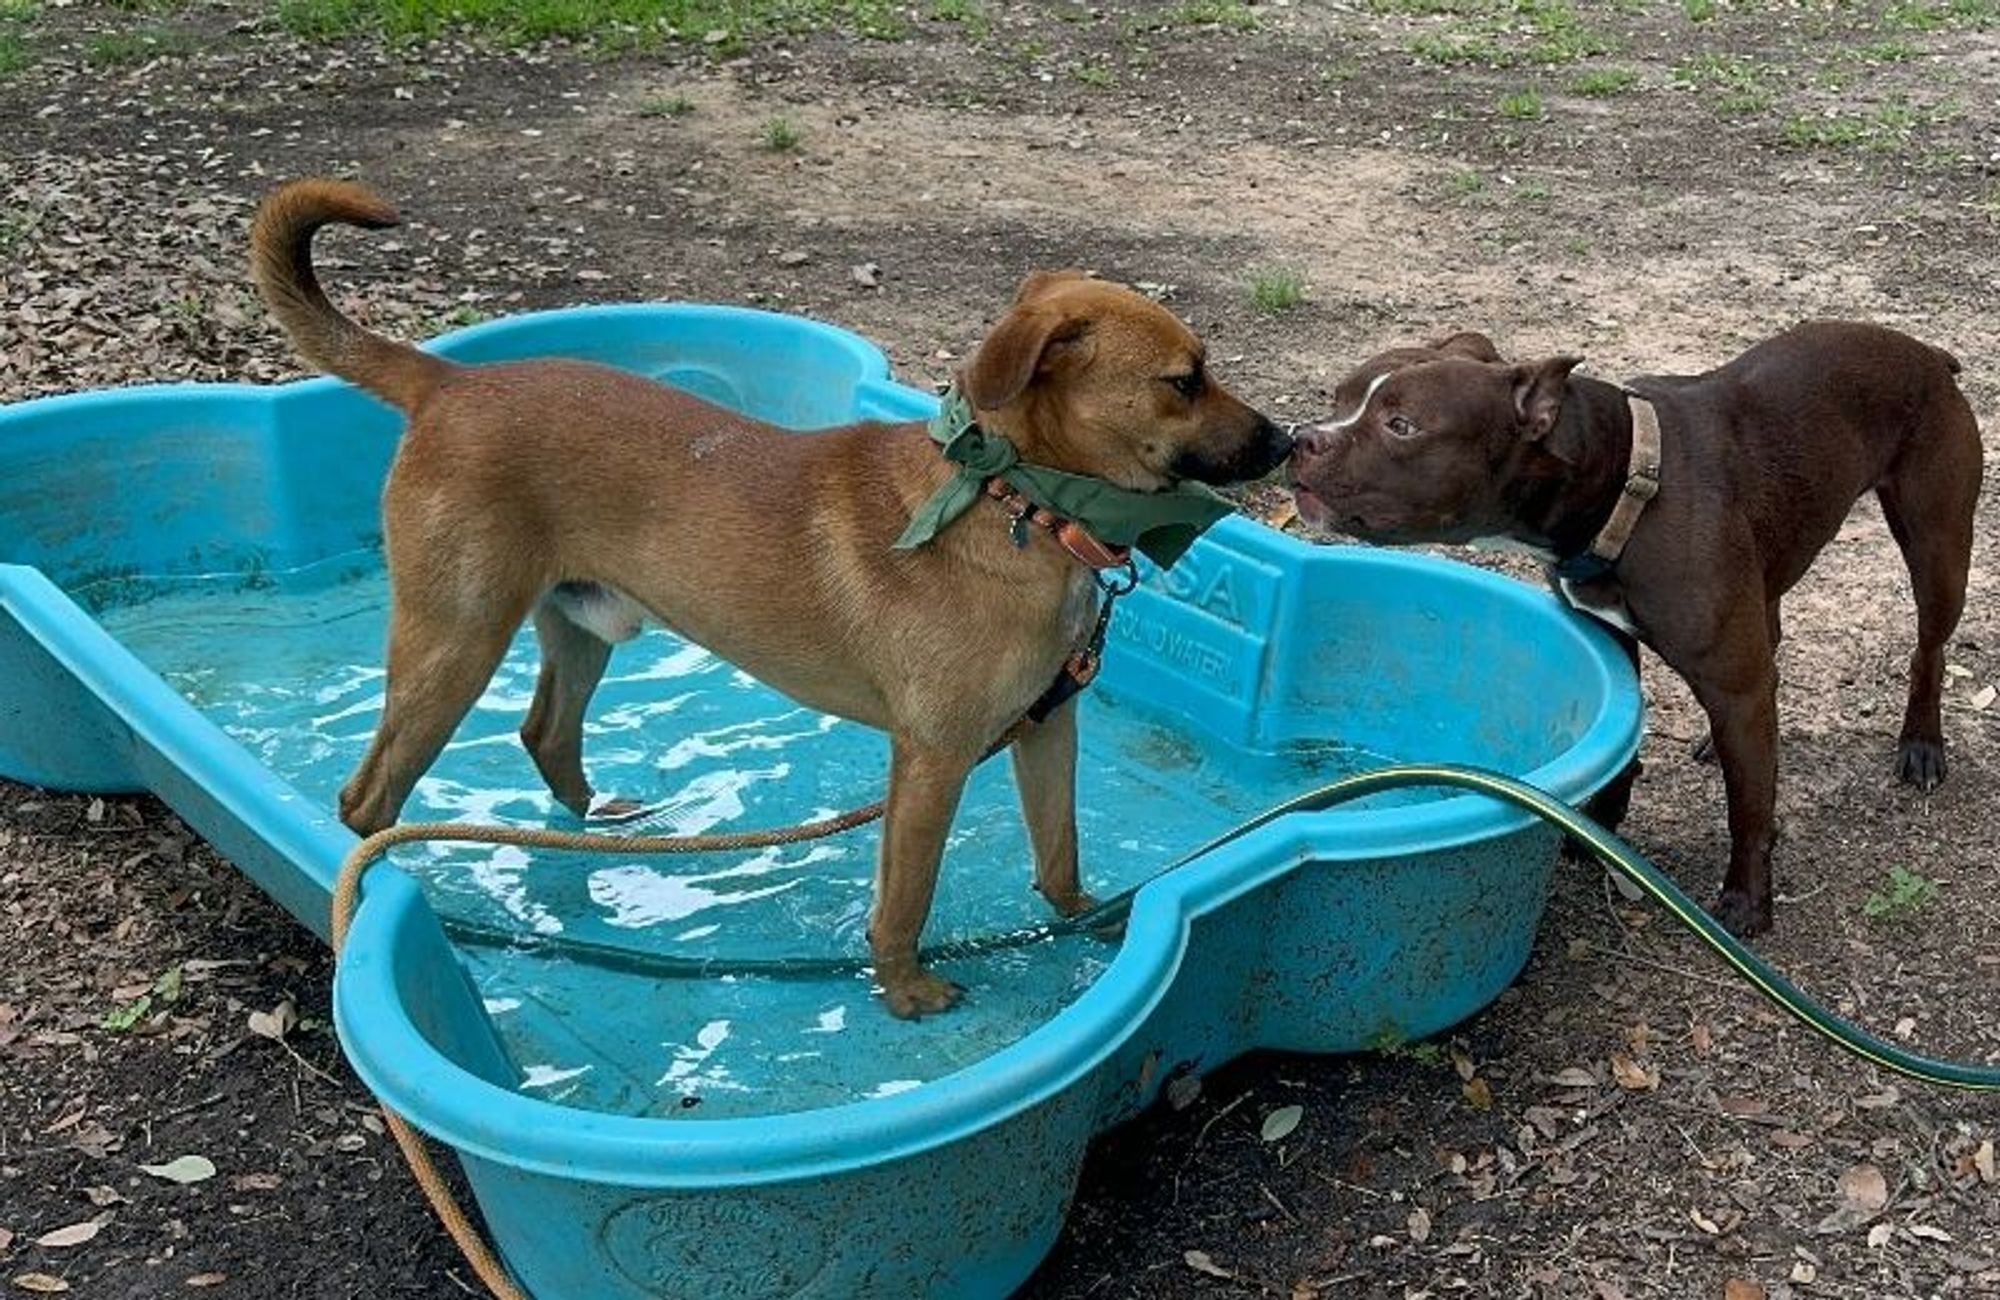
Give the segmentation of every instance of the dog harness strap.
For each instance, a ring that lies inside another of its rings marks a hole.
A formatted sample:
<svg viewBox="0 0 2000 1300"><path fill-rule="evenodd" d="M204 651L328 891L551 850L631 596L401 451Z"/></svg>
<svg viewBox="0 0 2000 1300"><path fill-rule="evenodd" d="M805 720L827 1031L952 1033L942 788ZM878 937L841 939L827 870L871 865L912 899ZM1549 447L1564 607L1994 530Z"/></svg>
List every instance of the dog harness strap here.
<svg viewBox="0 0 2000 1300"><path fill-rule="evenodd" d="M1048 532L1078 562L1093 570L1102 570L1122 567L1129 561L1130 548L1103 542L1090 533L1082 524L1036 505L1003 478L993 477L984 484L984 494L1008 511L1012 519L1012 540L1017 547L1026 546L1026 527L1031 524Z"/></svg>
<svg viewBox="0 0 2000 1300"><path fill-rule="evenodd" d="M1660 486L1661 432L1656 410L1649 400L1629 391L1625 393L1631 417L1631 445L1627 478L1609 517L1585 552L1562 561L1555 567L1557 576L1572 582L1588 582L1610 574L1625 549L1647 504L1657 495Z"/></svg>
<svg viewBox="0 0 2000 1300"><path fill-rule="evenodd" d="M1083 645L1067 658L1048 688L989 747L982 758L990 757L1042 722L1091 684L1099 672L1116 601L1136 588L1139 578L1136 565L1128 556L1115 568L1100 569L1093 572L1100 596L1097 615L1091 632Z"/></svg>

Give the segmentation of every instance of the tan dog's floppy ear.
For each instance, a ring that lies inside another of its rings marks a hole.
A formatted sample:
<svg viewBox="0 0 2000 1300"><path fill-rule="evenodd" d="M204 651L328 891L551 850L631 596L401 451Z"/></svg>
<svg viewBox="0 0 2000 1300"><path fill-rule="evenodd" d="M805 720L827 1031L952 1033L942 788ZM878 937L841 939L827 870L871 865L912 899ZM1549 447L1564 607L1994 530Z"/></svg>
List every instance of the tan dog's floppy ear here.
<svg viewBox="0 0 2000 1300"><path fill-rule="evenodd" d="M1025 276L1017 290L1013 305L1019 305L1025 303L1062 283L1081 281L1091 278L1088 273L1078 269L1063 269L1054 271L1044 270L1031 271Z"/></svg>
<svg viewBox="0 0 2000 1300"><path fill-rule="evenodd" d="M1431 344L1430 350L1448 355L1463 356L1473 360L1489 363L1497 363L1503 360L1492 341L1482 333L1474 331L1462 331L1450 335Z"/></svg>
<svg viewBox="0 0 2000 1300"><path fill-rule="evenodd" d="M1046 308L1014 307L982 342L959 378L962 391L976 409L995 410L1022 393L1051 359L1051 353L1086 336L1090 322Z"/></svg>
<svg viewBox="0 0 2000 1300"><path fill-rule="evenodd" d="M1525 437L1531 440L1543 439L1554 428L1563 402L1566 383L1571 370L1583 360L1576 356L1559 356L1513 366L1510 371L1517 419Z"/></svg>

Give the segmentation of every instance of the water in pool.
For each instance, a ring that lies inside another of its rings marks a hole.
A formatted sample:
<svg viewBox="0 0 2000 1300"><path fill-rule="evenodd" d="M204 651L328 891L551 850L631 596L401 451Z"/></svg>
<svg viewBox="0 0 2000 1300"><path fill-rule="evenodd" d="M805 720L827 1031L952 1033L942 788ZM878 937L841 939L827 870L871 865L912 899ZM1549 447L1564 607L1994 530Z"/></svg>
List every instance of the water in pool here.
<svg viewBox="0 0 2000 1300"><path fill-rule="evenodd" d="M1076 935L941 965L969 994L961 1009L916 1023L895 1021L876 1002L862 970L877 827L814 843L731 854L666 857L570 855L468 845L413 845L393 859L420 880L441 916L462 931L539 936L544 949L471 942L460 947L529 1094L623 1114L696 1118L801 1109L903 1090L977 1060L1035 1028L1089 986L1114 955L1107 941ZM184 584L98 615L116 637L268 767L329 808L366 748L382 703L386 579L365 562L247 586L239 580ZM886 777L887 740L875 731L802 708L701 649L658 630L618 648L591 710L585 759L595 785L654 810L619 830L678 833L781 826L876 798ZM1334 743L1300 747L1283 756L1247 756L1171 728L1100 689L1084 696L1078 810L1087 886L1104 898L1285 795L1386 759ZM485 694L404 810L407 819L568 825L515 736L534 689L538 655L524 630ZM1007 762L997 758L974 774L950 836L926 943L1009 932L1045 920ZM846 959L846 969L809 976L732 973L732 961ZM573 958L575 944L614 948L643 960L607 965ZM707 960L700 976L647 967L645 957Z"/></svg>

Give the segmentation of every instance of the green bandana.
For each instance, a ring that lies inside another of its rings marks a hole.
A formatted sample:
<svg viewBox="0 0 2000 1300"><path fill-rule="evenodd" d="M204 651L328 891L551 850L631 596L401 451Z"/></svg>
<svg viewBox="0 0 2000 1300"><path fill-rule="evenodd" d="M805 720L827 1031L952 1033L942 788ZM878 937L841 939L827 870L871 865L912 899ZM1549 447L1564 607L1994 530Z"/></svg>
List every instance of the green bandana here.
<svg viewBox="0 0 2000 1300"><path fill-rule="evenodd" d="M1001 477L1039 507L1076 521L1104 543L1135 547L1161 568L1170 568L1205 529L1234 511L1232 505L1207 487L1190 481L1156 492L1136 492L1096 478L1072 474L1020 461L1016 447L1005 437L980 429L967 400L954 387L943 395L939 411L927 428L947 459L959 467L953 476L921 505L893 547L910 550L929 541L975 502L988 478Z"/></svg>

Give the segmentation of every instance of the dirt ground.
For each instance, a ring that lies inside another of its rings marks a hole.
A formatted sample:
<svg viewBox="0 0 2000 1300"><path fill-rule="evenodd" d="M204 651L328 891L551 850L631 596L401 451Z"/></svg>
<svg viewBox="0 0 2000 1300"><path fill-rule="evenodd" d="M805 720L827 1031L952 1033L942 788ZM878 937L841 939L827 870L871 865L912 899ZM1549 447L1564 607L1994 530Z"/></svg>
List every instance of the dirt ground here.
<svg viewBox="0 0 2000 1300"><path fill-rule="evenodd" d="M880 340L909 380L941 378L1032 266L1079 264L1159 292L1209 337L1217 371L1276 414L1318 414L1343 367L1385 344L1481 327L1511 356L1579 350L1602 377L1707 366L1807 315L1861 316L1904 327L1959 354L1991 447L2000 435L2000 12L1990 0L1592 2L1521 0L918 5L873 40L842 24L614 53L585 45L297 40L255 4L0 0L0 400L152 379L280 379L295 367L239 274L247 212L272 181L321 170L360 175L402 201L411 224L388 237L335 236L322 266L357 311L404 335L551 304L660 297L746 302L819 315ZM2000 1103L1890 1081L1771 1014L1658 914L1618 898L1598 870L1566 866L1532 965L1498 1004L1441 1042L1358 1059L1257 1056L1221 1071L1186 1109L1161 1108L1096 1145L1065 1236L1027 1292L1036 1297L2000 1297ZM75 797L0 784L0 1289L97 1297L447 1296L471 1291L328 1032L324 950L149 799ZM2000 1060L2000 897L1998 493L1989 489L1945 710L1952 779L1929 798L1891 784L1888 767L1913 626L1906 581L1878 511L1866 503L1785 606L1779 928L1759 948L1843 1013L1937 1053ZM1648 768L1625 834L1705 898L1726 854L1719 776L1684 753L1701 727L1681 686L1650 664ZM211 1160L215 1176L180 1186L138 1169L187 1154ZM1280 1105L1303 1107L1297 1132L1266 1144L1262 1120ZM250 1027L285 1002L299 1019L282 1043Z"/></svg>

